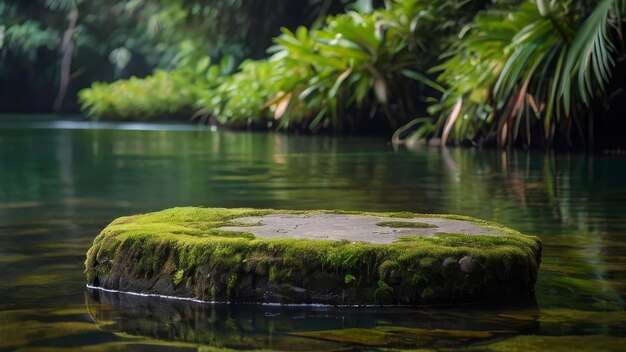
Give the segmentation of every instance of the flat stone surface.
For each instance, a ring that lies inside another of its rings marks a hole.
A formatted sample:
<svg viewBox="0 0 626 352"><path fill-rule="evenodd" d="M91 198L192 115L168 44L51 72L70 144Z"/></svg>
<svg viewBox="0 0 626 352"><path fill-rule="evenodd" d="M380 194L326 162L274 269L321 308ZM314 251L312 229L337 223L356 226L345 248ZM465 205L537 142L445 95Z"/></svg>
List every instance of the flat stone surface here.
<svg viewBox="0 0 626 352"><path fill-rule="evenodd" d="M345 240L353 242L368 242L378 244L390 243L402 236L431 236L439 232L474 235L498 235L504 233L469 221L433 217L397 218L363 215L339 214L272 214L264 216L245 217L234 219L236 222L253 225L261 223L255 226L228 226L217 228L221 230L242 231L249 232L259 238L273 239L278 238L293 238L331 240ZM413 222L424 223L437 226L429 228L397 228L378 226L379 222Z"/></svg>

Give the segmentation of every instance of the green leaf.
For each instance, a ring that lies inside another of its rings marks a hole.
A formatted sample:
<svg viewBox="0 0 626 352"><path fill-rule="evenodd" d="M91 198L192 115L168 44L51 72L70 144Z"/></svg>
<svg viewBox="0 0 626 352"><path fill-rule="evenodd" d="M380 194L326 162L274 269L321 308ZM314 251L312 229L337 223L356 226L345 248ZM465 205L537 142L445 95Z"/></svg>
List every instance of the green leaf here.
<svg viewBox="0 0 626 352"><path fill-rule="evenodd" d="M347 69L340 75L339 76L332 87L329 91L328 93L328 97L332 99L335 98L337 92L342 83L344 82L346 78L348 78L352 71L352 69Z"/></svg>
<svg viewBox="0 0 626 352"><path fill-rule="evenodd" d="M550 92L547 101L547 105L546 112L544 118L544 124L548 124L553 118L553 112L558 104L558 88L561 81L564 70L562 69L564 60L567 53L567 48L563 47L561 50L557 60L556 66L554 70L554 76L550 88ZM569 91L568 94L568 99L569 101Z"/></svg>
<svg viewBox="0 0 626 352"><path fill-rule="evenodd" d="M209 81L213 81L217 79L219 77L220 73L220 69L215 65L211 65L207 71L206 76Z"/></svg>
<svg viewBox="0 0 626 352"><path fill-rule="evenodd" d="M550 4L549 0L536 0L537 4L537 8L539 12L542 16L546 16L549 14L550 10Z"/></svg>
<svg viewBox="0 0 626 352"><path fill-rule="evenodd" d="M611 55L615 48L607 35L608 19L614 0L602 0L596 6L591 14L576 33L568 51L563 68L564 72L559 91L562 97L565 110L569 114L574 85L571 78L575 78L577 91L583 102L587 104L595 86L602 91L610 76L610 72L614 62Z"/></svg>
<svg viewBox="0 0 626 352"><path fill-rule="evenodd" d="M425 76L417 72L411 70L405 69L404 69L399 72L406 77L417 81L434 89L442 93L443 93L447 90L445 88L434 81L429 79Z"/></svg>
<svg viewBox="0 0 626 352"><path fill-rule="evenodd" d="M230 74L234 69L234 58L230 55L224 55L220 61L219 66L220 74L225 75Z"/></svg>
<svg viewBox="0 0 626 352"><path fill-rule="evenodd" d="M208 68L210 64L210 58L207 56L206 56L201 59L198 62L196 66L196 72L200 74L203 74Z"/></svg>
<svg viewBox="0 0 626 352"><path fill-rule="evenodd" d="M363 50L357 46L356 47L350 46L349 42L345 41L327 40L322 39L318 39L318 43L323 44L320 49L322 55L332 54L345 60L351 59L355 59L365 61L372 61L373 59L371 53Z"/></svg>
<svg viewBox="0 0 626 352"><path fill-rule="evenodd" d="M321 120L322 120L326 113L327 109L326 108L322 109L319 112L307 127L311 130L315 129Z"/></svg>
<svg viewBox="0 0 626 352"><path fill-rule="evenodd" d="M376 36L374 26L370 25L358 25L354 22L359 21L357 22L366 23L362 16L355 13L351 13L352 20L345 18L336 18L331 27L333 31L341 35L345 39L355 43L372 54L375 55L378 50L380 43Z"/></svg>
<svg viewBox="0 0 626 352"><path fill-rule="evenodd" d="M387 86L385 81L382 77L378 76L377 75L374 79L374 91L379 102L385 105L388 101L387 92Z"/></svg>
<svg viewBox="0 0 626 352"><path fill-rule="evenodd" d="M357 81L356 86L356 100L359 105L363 101L367 94L370 90L372 83L371 76L365 74L362 78Z"/></svg>

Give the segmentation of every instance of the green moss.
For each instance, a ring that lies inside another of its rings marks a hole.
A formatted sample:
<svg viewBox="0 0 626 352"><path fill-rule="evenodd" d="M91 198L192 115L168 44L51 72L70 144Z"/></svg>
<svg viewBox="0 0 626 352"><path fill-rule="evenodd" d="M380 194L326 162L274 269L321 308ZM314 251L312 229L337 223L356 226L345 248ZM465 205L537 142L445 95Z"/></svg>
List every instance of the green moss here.
<svg viewBox="0 0 626 352"><path fill-rule="evenodd" d="M572 309L558 308L552 309L542 309L538 320L543 323L563 324L586 323L603 324L607 325L618 324L622 324L626 323L626 314L623 310L615 311L585 311Z"/></svg>
<svg viewBox="0 0 626 352"><path fill-rule="evenodd" d="M397 261L391 260L385 260L385 261L381 263L378 267L378 271L380 278L384 278L388 276L392 270L395 270L399 268L399 265Z"/></svg>
<svg viewBox="0 0 626 352"><path fill-rule="evenodd" d="M378 289L384 291L392 292L393 290L388 284L381 280L377 282L378 288Z"/></svg>
<svg viewBox="0 0 626 352"><path fill-rule="evenodd" d="M184 272L184 270L179 270L174 274L173 279L173 281L174 285L178 286L181 282L183 278Z"/></svg>
<svg viewBox="0 0 626 352"><path fill-rule="evenodd" d="M393 288L390 286L383 280L379 280L377 283L377 287L374 292L374 297L379 303L384 304L393 304Z"/></svg>
<svg viewBox="0 0 626 352"><path fill-rule="evenodd" d="M87 278L90 283L98 282L107 287L116 284L114 278L125 277L132 285L139 277L148 280L169 276L175 294L188 295L203 299L235 299L240 295L249 295L257 284L289 284L297 287L314 286L316 275L322 275L327 282L338 282L342 303L374 303L377 295L398 300L396 293L407 291L394 288L399 285L411 290L423 290L428 286L444 286L446 278L442 276L441 264L447 257L460 258L470 255L476 262L476 271L463 281L450 285L455 291L444 292L442 298L481 300L532 291L540 260L541 243L538 239L498 225L464 217L446 215L445 217L475 222L481 225L495 228L504 235L486 236L441 233L426 237L407 237L389 244L355 243L343 241L255 238L251 233L219 230L216 228L236 223L236 218L281 213L299 214L310 213L330 213L326 211L304 212L300 211L210 208L174 208L158 212L120 218L114 221L96 237L85 262ZM331 211L335 213L363 214L379 216L412 218L433 216L407 213L364 213ZM356 278L347 295L343 290L347 273ZM379 287L378 282L383 283L394 290ZM419 297L422 292L413 292L411 297ZM184 276L186 284L181 285Z"/></svg>
<svg viewBox="0 0 626 352"><path fill-rule="evenodd" d="M356 280L355 276L351 274L346 274L344 277L344 283L347 284L348 284Z"/></svg>
<svg viewBox="0 0 626 352"><path fill-rule="evenodd" d="M430 268L434 265L435 265L436 260L434 258L428 257L424 257L426 258L422 258L419 262L419 266L423 268Z"/></svg>
<svg viewBox="0 0 626 352"><path fill-rule="evenodd" d="M406 336L419 337L440 337L464 339L484 339L493 337L496 333L489 331L461 330L437 329L424 329L412 328L397 326L382 326L376 328L377 330L386 332L386 333Z"/></svg>
<svg viewBox="0 0 626 352"><path fill-rule="evenodd" d="M380 222L376 223L376 225L381 227L400 228L434 228L438 227L437 225L420 222L397 221L383 221L385 222Z"/></svg>
<svg viewBox="0 0 626 352"><path fill-rule="evenodd" d="M543 351L566 352L572 351L589 352L602 351L609 352L626 351L626 338L619 338L607 336L542 336L533 335L529 336L518 336L491 344L486 346L490 351L499 352L526 352ZM486 349L479 349L482 351Z"/></svg>
<svg viewBox="0 0 626 352"><path fill-rule="evenodd" d="M340 342L344 342L369 346L380 346L388 343L388 335L384 332L371 329L350 328L346 329L308 332L292 333L291 335Z"/></svg>
<svg viewBox="0 0 626 352"><path fill-rule="evenodd" d="M454 344L455 340L464 344L469 340L482 340L494 337L496 333L488 331L455 330L435 329L422 329L393 326L381 326L370 329L360 328L352 328L290 333L292 335L332 341L370 346L381 346L392 345L420 347L424 347L424 345L431 344L433 339L446 339L448 343Z"/></svg>

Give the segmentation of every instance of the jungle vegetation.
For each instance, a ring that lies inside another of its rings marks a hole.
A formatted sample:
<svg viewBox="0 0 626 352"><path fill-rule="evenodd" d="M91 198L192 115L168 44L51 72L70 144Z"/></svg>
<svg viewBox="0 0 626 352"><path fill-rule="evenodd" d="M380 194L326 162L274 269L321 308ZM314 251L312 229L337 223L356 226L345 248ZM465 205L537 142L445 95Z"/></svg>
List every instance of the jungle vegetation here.
<svg viewBox="0 0 626 352"><path fill-rule="evenodd" d="M281 0L261 1L227 0L114 0L108 1L86 0L0 0L0 103L0 111L7 112L60 110L69 111L76 109L76 92L96 81L108 82L133 76L144 77L155 70L169 71L179 67L188 67L209 57L214 58L231 57L237 61L247 58L262 58L273 37L278 33L281 27L293 28L298 25L310 25L316 20L330 14L344 11L344 1L303 0L297 1ZM68 94L58 94L65 85Z"/></svg>
<svg viewBox="0 0 626 352"><path fill-rule="evenodd" d="M1 88L25 86L23 78L32 72L48 72L50 81L58 82L57 101L64 88L72 93L98 79L113 83L95 83L77 93L79 103L86 116L93 119L151 119L176 116L210 124L247 128L274 128L299 131L345 133L386 133L399 143L494 145L513 147L541 147L552 146L590 148L596 144L610 145L626 123L618 118L625 107L626 45L624 26L626 19L626 0L489 0L467 1L439 0L365 0L237 1L179 0L146 2L142 0L116 1L114 7L89 0L39 0L28 6L16 1L0 4ZM41 66L53 56L58 65ZM74 21L72 11L81 13ZM31 86L41 81L31 78Z"/></svg>

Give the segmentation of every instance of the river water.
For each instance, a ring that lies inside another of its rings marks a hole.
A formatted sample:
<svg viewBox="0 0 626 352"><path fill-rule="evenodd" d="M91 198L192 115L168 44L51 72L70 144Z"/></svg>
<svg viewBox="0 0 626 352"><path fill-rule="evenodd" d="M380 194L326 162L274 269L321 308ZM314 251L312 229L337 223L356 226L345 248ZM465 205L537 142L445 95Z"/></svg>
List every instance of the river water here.
<svg viewBox="0 0 626 352"><path fill-rule="evenodd" d="M419 349L448 351L462 348L477 351L621 351L626 350L626 172L626 158L622 155L576 155L427 148L396 151L385 139L294 136L270 133L213 132L198 126L95 123L12 118L0 120L0 350L93 351L129 350L146 351L243 349L341 351ZM117 216L158 210L172 206L247 207L290 209L335 209L462 214L495 221L539 237L544 241L543 259L536 289L536 303L407 309L394 308L348 309L206 304L87 290L83 270L84 254L99 231Z"/></svg>

